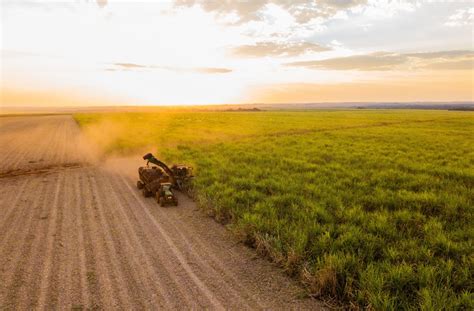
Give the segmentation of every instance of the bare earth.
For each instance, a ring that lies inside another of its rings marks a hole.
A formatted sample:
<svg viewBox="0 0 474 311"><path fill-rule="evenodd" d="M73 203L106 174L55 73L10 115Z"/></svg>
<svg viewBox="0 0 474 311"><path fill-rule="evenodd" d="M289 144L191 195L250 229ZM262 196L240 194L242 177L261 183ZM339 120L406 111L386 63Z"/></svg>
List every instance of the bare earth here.
<svg viewBox="0 0 474 311"><path fill-rule="evenodd" d="M38 117L0 117L0 309L153 309L321 309L321 304L314 299L302 298L302 289L270 263L257 257L254 251L236 242L228 231L198 210L192 201L180 194L178 207L160 208L152 198L145 199L137 189L129 167L117 170L96 164L85 150L79 129L70 116L42 116ZM132 166L136 169L142 162L138 159Z"/></svg>

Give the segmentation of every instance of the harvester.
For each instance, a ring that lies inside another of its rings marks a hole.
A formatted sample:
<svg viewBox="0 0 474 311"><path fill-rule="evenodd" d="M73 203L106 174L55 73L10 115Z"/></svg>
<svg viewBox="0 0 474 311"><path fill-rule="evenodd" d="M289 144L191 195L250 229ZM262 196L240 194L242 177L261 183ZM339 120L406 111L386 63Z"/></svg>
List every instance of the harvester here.
<svg viewBox="0 0 474 311"><path fill-rule="evenodd" d="M173 188L190 195L192 187L193 171L192 167L184 165L174 165L170 168L164 163L156 158L150 153L149 153L142 157L147 161L146 166L138 168L139 178L137 182L137 188L142 190L142 194L146 197L154 196L159 204L163 206L171 204L175 205L179 204L177 198L173 191ZM151 167L149 163L156 165Z"/></svg>

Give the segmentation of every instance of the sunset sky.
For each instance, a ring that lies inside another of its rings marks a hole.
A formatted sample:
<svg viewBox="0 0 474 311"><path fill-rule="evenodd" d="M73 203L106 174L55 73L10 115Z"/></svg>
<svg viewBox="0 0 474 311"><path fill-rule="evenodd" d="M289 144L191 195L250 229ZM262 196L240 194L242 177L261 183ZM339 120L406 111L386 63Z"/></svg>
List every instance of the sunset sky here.
<svg viewBox="0 0 474 311"><path fill-rule="evenodd" d="M1 86L3 106L152 105L252 103L292 103L358 101L474 101L474 48L473 44L474 6L472 1L365 1L361 0L313 1L298 0L212 1L190 0L164 1L20 1L1 0Z"/></svg>

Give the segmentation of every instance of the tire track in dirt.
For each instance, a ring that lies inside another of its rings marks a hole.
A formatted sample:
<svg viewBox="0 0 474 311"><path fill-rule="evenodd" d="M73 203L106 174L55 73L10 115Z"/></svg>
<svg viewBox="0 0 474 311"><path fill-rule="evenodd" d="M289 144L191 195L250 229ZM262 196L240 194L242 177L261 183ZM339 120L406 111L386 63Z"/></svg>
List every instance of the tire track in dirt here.
<svg viewBox="0 0 474 311"><path fill-rule="evenodd" d="M74 136L66 137L70 131L67 130L72 127L64 117L50 116L44 120L52 122L49 124L41 121L41 118L27 118L31 121L27 125L19 124L19 129L12 138L13 144L8 146L7 151L0 156L2 170L15 170L21 167L29 167L33 166L49 165L63 161L64 157L62 156L63 150L73 149L73 142L66 138L74 138ZM8 133L3 135L2 139L8 139ZM74 157L75 153L69 152Z"/></svg>
<svg viewBox="0 0 474 311"><path fill-rule="evenodd" d="M129 185L125 183L125 185L145 212L146 215L164 239L166 243L170 246L171 250L176 258L181 264L183 268L188 274L193 281L200 289L203 295L209 300L213 307L220 309L225 309L221 302L213 295L211 291L196 275L191 267L190 267L183 254L177 247L169 235L164 231L156 220L151 214L144 204Z"/></svg>
<svg viewBox="0 0 474 311"><path fill-rule="evenodd" d="M103 243L104 243L96 217L92 210L97 208L90 187L90 173L86 170L83 176L81 186L81 194L90 199L85 202L83 209L83 223L86 227L89 234L87 236L87 242L93 256L90 255L89 262L85 265L88 266L87 275L87 279L90 289L98 292L100 299L100 303L94 306L100 308L106 306L117 307L121 304L116 296L117 292L113 285L115 279L108 264L109 264L106 257Z"/></svg>
<svg viewBox="0 0 474 311"><path fill-rule="evenodd" d="M120 199L120 205L126 206L128 210L124 210L127 219L131 219L135 221L135 226L130 228L139 228L139 230L135 229L130 229L137 231L144 230L145 233L137 232L137 239L139 233L142 239L137 241L140 244L146 244L140 247L144 250L149 249L153 250L154 255L149 253L144 255L151 259L153 272L160 279L165 277L169 280L166 283L171 293L174 296L176 305L177 300L186 302L186 304L193 308L200 306L203 307L209 304L207 301L201 301L201 294L198 287L190 279L180 266L176 264L176 259L169 256L163 258L162 254L168 254L172 251L168 245L161 243L150 243L150 241L158 241L160 237L160 233L155 230L146 223L144 217L136 207L129 204L130 198L125 195L126 191L118 191L113 189L122 189L117 177L117 178L112 178L110 191L114 192L116 197ZM179 292L178 297L176 292Z"/></svg>
<svg viewBox="0 0 474 311"><path fill-rule="evenodd" d="M173 214L165 213L161 210L157 208L156 212L159 218L163 218L165 222L171 225L168 231L173 231L175 235L179 236L184 245L184 247L189 249L193 254L195 258L206 258L206 260L199 260L198 264L208 271L212 271L214 275L217 275L225 283L221 285L228 287L227 291L232 292L239 299L243 302L249 301L249 304L244 303L248 309L263 309L264 307L259 300L254 298L252 293L242 286L236 275L232 273L226 265L218 258L214 255L214 251L209 248L199 237L193 234L187 225L182 222L179 218L173 216ZM187 201L182 195L180 198L180 202ZM180 228L180 230L176 230L175 228ZM218 283L220 280L216 280Z"/></svg>
<svg viewBox="0 0 474 311"><path fill-rule="evenodd" d="M223 290L227 295L219 298L229 303L234 302L236 306L246 309L264 308L257 302L252 300L251 295L246 294L244 299L242 293L246 292L241 290L237 291L240 287L233 283L228 273L219 268L219 264L215 261L209 259L209 254L205 252L198 253L190 241L183 235L182 231L185 231L186 226L180 226L175 222L171 220L165 212L167 210L159 208L154 200L146 200L147 210L154 211L155 214L160 214L155 218L165 230L173 236L174 240L181 249L187 249L186 254L187 260L194 263L195 269L198 268L202 276L205 276L207 283L211 283L214 287ZM121 175L120 178L123 183L117 187L129 187L130 182ZM132 192L137 192L134 188ZM180 228L178 231L176 228Z"/></svg>
<svg viewBox="0 0 474 311"><path fill-rule="evenodd" d="M59 142L63 142L57 146L54 155L55 156L51 159L56 163L64 163L66 158L65 156L66 150L69 146L69 143L67 137L74 137L68 135L68 128L67 123L63 121L58 125L58 129L57 130L60 134L58 139L56 140Z"/></svg>
<svg viewBox="0 0 474 311"><path fill-rule="evenodd" d="M21 147L21 146L17 141L17 139L13 138L12 139L1 143L1 146L8 146L8 148L4 148L1 152L1 156L0 158L2 163L3 163L2 167L4 167L8 165L12 156L16 156L16 154Z"/></svg>
<svg viewBox="0 0 474 311"><path fill-rule="evenodd" d="M11 249L12 248L18 233L18 228L22 228L22 226L33 214L30 209L26 204L23 204L18 206L15 211L12 215L12 219L6 223L5 231L2 230L1 240L0 247L1 252L8 254ZM39 183L32 183L33 186L37 186ZM26 202L23 198L21 201Z"/></svg>
<svg viewBox="0 0 474 311"><path fill-rule="evenodd" d="M51 227L51 215L53 212L51 203L54 199L54 191L56 187L54 182L46 188L47 194L44 204L44 208L42 208L38 217L40 223L38 225L33 243L30 260L25 265L25 285L20 290L19 300L17 304L19 309L27 309L36 308L38 301L38 294L41 289L41 274L48 262L48 259L45 255L45 246L48 240L48 231ZM55 183L59 180L59 175L55 175Z"/></svg>
<svg viewBox="0 0 474 311"><path fill-rule="evenodd" d="M207 217L203 217L198 213L190 213L199 218L199 223L206 221L202 226L202 230L196 230L193 223L182 216L190 216L188 210L196 208L193 202L178 193L180 204L177 208L172 207L164 208L159 207L153 199L142 199L145 204L154 217L173 238L180 249L186 249L187 259L194 263L193 267L204 274L204 282L217 286L211 289L218 292L222 291L226 293L226 305L241 309L275 309L281 302L275 302L275 297L266 295L267 291L282 292L283 296L288 296L288 291L294 292L294 296L289 300L290 304L298 305L302 302L296 298L302 291L293 285L283 289L279 286L279 282L284 283L288 281L286 275L271 273L276 268L264 260L258 259L268 265L256 269L252 268L257 262L254 254L249 256L250 250L240 244L237 253L231 251L235 245L235 240L228 239L222 240L219 233L212 230L212 225L220 226ZM133 181L121 175L122 185L113 186L118 190L125 186L135 193L139 192L133 186ZM261 285L255 283L256 274L260 277L261 283L265 282L266 290L262 290ZM208 242L200 239L200 235L209 232L209 236L204 236ZM248 252L242 254L242 247ZM229 292L233 292L235 296L229 296ZM220 254L221 260L214 254ZM242 267L243 261L248 264ZM211 227L207 227L209 223L211 221Z"/></svg>
<svg viewBox="0 0 474 311"><path fill-rule="evenodd" d="M53 251L55 241L58 233L57 232L58 220L61 221L61 212L58 203L61 187L65 182L64 177L60 175L56 183L52 205L52 213L51 217L47 217L52 220L49 222L48 229L46 235L47 238L46 243L45 260L44 264L40 278L41 282L40 283L38 303L38 307L42 309L46 309L46 302L47 289L51 282L52 272L54 260L54 256Z"/></svg>
<svg viewBox="0 0 474 311"><path fill-rule="evenodd" d="M43 196L34 201L32 206L27 206L30 211L26 217L22 217L24 223L22 223L12 225L17 233L9 242L10 250L1 249L1 253L11 255L11 260L5 264L2 263L2 267L5 267L5 272L2 274L3 288L7 291L0 300L3 301L6 307L19 306L17 300L21 294L25 284L32 285L24 280L27 276L32 274L28 268L33 266L32 262L40 259L35 255L38 248L38 240L40 240L41 227L44 223L41 218L47 197ZM42 184L34 194L40 193L47 189L47 185ZM22 229L29 228L26 230Z"/></svg>
<svg viewBox="0 0 474 311"><path fill-rule="evenodd" d="M2 126L2 130L0 132L0 138L1 146L9 146L6 148L2 148L0 155L0 159L3 167L8 166L10 163L9 159L24 146L23 145L28 138L29 140L28 133L34 133L36 130L36 126L33 124L26 124L26 120L11 119L9 120L2 120L1 124L8 124L11 126Z"/></svg>
<svg viewBox="0 0 474 311"><path fill-rule="evenodd" d="M30 131L26 132L16 133L15 136L16 136L12 145L8 147L8 150L12 150L4 155L2 161L2 169L15 169L17 163L22 159L28 161L28 157L25 157L25 155L28 151L28 147L34 142L34 138L40 137L36 128L34 128ZM47 143L47 140L43 138L42 140L36 143L36 147L41 151L43 145Z"/></svg>
<svg viewBox="0 0 474 311"><path fill-rule="evenodd" d="M89 175L89 180L90 190L95 201L97 208L94 209L96 212L95 218L97 219L103 241L104 249L108 259L106 260L110 263L111 273L116 281L113 285L116 292L117 296L120 301L120 306L126 309L131 309L133 305L141 309L143 308L134 288L138 289L139 287L135 278L127 261L127 254L124 254L120 245L120 241L117 240L114 235L115 231L110 222L104 215L105 208L102 196L99 194L96 174L92 175Z"/></svg>
<svg viewBox="0 0 474 311"><path fill-rule="evenodd" d="M50 146L53 144L58 143L56 139L58 132L56 131L51 131L43 129L39 129L36 131L40 133L33 132L30 136L29 134L26 143L20 144L20 150L13 155L14 156L12 160L10 160L12 170L13 169L17 169L24 162L29 163L29 161L36 161L47 162L48 159L46 157L48 151L53 151L54 146ZM35 145L38 147L34 149L36 150L31 150L30 146ZM40 137L42 137L39 144L36 140Z"/></svg>
<svg viewBox="0 0 474 311"><path fill-rule="evenodd" d="M16 138L14 140L12 144L8 144L8 146L7 150L9 150L2 155L2 168L6 168L11 169L13 168L13 163L17 161L16 160L20 153L25 149L24 144L29 142L28 138L23 139L23 137L27 135L20 135L20 139ZM2 146L7 146L7 144L6 144Z"/></svg>
<svg viewBox="0 0 474 311"><path fill-rule="evenodd" d="M21 184L15 192L9 192L15 195L13 202L5 198L5 202L9 202L9 207L5 207L1 210L5 210L2 217L3 221L0 227L0 231L1 235L0 242L5 238L6 234L4 230L8 231L10 229L14 228L10 219L10 217L14 219L18 215L12 214L17 208L19 200L24 196L24 191L25 189L31 181L27 178L23 179ZM8 181L4 182L7 183ZM5 226L8 225L8 227Z"/></svg>
<svg viewBox="0 0 474 311"><path fill-rule="evenodd" d="M83 211L85 207L84 197L81 191L81 175L77 174L73 184L75 197L78 203L75 207L75 215L77 235L77 242L78 246L75 254L79 271L77 271L78 277L75 284L80 285L76 288L80 288L79 295L80 299L75 301L73 306L77 306L81 308L88 308L86 309L94 308L100 304L98 303L99 299L94 296L97 295L97 288L89 285L88 278L87 262L92 262L92 266L94 266L94 257L90 248L87 248L86 239L85 235L87 234L85 231L86 227L83 223ZM89 256L85 257L87 253Z"/></svg>
<svg viewBox="0 0 474 311"><path fill-rule="evenodd" d="M154 279L151 277L157 275L149 255L142 243L147 238L137 231L141 231L140 223L136 223L136 218L132 216L127 215L124 206L125 200L121 200L115 190L110 185L113 179L107 178L103 173L98 175L100 180L99 184L104 186L101 192L108 193L106 206L113 207L116 213L108 210L108 217L113 221L116 228L120 226L122 230L113 231L119 236L119 240L123 241L123 247L127 249L129 254L136 254L131 259L135 271L139 274L142 281L141 289L149 294L147 296L152 298L152 305L169 308L174 305L166 288L169 287L169 283L162 282L163 277L169 279L171 274L168 270L164 269L164 262L159 263L161 271L165 270L168 274L163 276L163 273ZM183 295L179 297L187 301L187 296ZM155 296L159 292L161 299ZM135 220L134 226L130 223ZM163 305L160 299L165 303Z"/></svg>
<svg viewBox="0 0 474 311"><path fill-rule="evenodd" d="M60 304L59 299L61 293L67 292L70 280L64 272L68 267L71 257L67 251L68 246L73 240L67 226L67 218L70 218L69 208L72 206L64 202L70 202L73 190L72 184L73 180L73 172L61 172L62 180L58 178L57 183L61 185L60 194L62 199L57 198L56 205L57 215L56 220L52 234L54 238L52 244L52 252L50 257L45 257L51 259L46 260L45 269L50 271L41 279L47 281L41 284L38 304L40 309L56 309L60 306L65 306L70 304Z"/></svg>
<svg viewBox="0 0 474 311"><path fill-rule="evenodd" d="M53 129L57 135L53 138L52 136L52 144L51 142L52 147L45 148L45 152L43 156L44 161L48 163L68 163L61 160L60 153L61 155L61 150L65 148L69 145L69 141L65 135L66 133L64 129L67 125L64 120L56 123Z"/></svg>
<svg viewBox="0 0 474 311"><path fill-rule="evenodd" d="M75 257L68 254L74 254L74 251L77 247L77 235L74 229L74 211L77 207L77 202L74 191L75 191L74 182L76 178L74 172L68 172L69 180L65 185L64 201L69 203L62 206L63 212L63 221L59 224L60 228L61 236L59 240L59 247L55 248L58 253L58 258L55 262L59 264L54 280L55 286L50 287L49 294L57 302L57 306L66 306L72 309L73 291L72 279L73 262Z"/></svg>
<svg viewBox="0 0 474 311"><path fill-rule="evenodd" d="M139 221L137 225L145 231L145 236L141 243L147 244L143 247L148 247L153 250L153 266L158 279L165 277L169 280L166 283L168 288L168 292L174 297L174 303L178 305L175 309L179 309L179 305L184 302L188 303L191 308L205 308L209 306L209 301L202 294L199 288L188 275L186 271L181 266L176 258L169 255L173 252L171 248L167 243L157 242L162 240L161 234L154 229L137 207L129 204L130 198L124 195L128 190L122 189L119 193L128 207L130 217ZM119 186L115 189L121 189ZM162 272L166 272L165 276Z"/></svg>

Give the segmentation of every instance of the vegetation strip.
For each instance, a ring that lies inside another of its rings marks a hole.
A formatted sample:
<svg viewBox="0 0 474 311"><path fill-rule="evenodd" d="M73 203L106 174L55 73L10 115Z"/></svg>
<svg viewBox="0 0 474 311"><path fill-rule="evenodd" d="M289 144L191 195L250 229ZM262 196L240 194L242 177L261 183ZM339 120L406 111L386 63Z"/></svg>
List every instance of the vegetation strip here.
<svg viewBox="0 0 474 311"><path fill-rule="evenodd" d="M109 154L125 154L150 149L168 162L195 163L197 176L196 181L197 201L220 221L225 223L246 242L282 266L288 273L299 277L313 295L337 299L348 306L380 309L473 309L474 260L472 243L474 235L472 228L474 209L474 117L461 112L431 111L338 111L334 112L263 112L256 114L241 112L231 113L161 113L82 114L75 116L85 133ZM346 131L330 131L347 126ZM287 130L287 135L272 135ZM389 126L376 125L391 122Z"/></svg>

